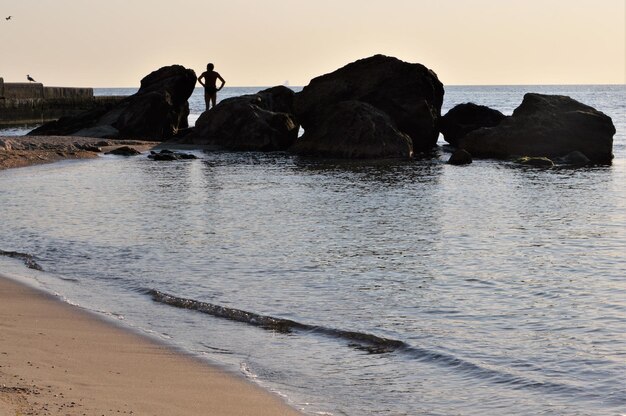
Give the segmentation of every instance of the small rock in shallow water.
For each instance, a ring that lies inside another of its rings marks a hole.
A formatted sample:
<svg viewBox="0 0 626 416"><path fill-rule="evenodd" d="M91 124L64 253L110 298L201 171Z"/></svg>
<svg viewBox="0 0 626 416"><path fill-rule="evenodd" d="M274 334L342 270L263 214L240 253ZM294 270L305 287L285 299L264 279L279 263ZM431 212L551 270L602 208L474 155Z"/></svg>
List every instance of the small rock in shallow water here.
<svg viewBox="0 0 626 416"><path fill-rule="evenodd" d="M541 167L546 167L550 168L554 166L554 162L548 158L544 157L530 157L526 156L518 159L514 162L521 164L530 166Z"/></svg>
<svg viewBox="0 0 626 416"><path fill-rule="evenodd" d="M167 149L164 149L159 152L151 151L147 158L157 161L170 161L182 159L197 159L196 155L172 151Z"/></svg>
<svg viewBox="0 0 626 416"><path fill-rule="evenodd" d="M107 154L119 155L124 156L133 156L138 155L141 153L139 151L131 147L127 146L124 146L117 148L106 153Z"/></svg>

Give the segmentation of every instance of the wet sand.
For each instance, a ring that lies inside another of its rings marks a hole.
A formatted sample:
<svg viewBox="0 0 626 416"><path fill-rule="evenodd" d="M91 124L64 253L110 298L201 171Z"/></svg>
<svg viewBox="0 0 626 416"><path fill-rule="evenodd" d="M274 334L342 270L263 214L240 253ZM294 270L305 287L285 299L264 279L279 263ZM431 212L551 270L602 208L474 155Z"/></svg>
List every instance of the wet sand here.
<svg viewBox="0 0 626 416"><path fill-rule="evenodd" d="M14 281L0 274L0 415L130 415L268 415L300 415L277 397L237 375L228 373L203 361L176 351L151 339L132 332L96 315L62 302L57 298Z"/></svg>

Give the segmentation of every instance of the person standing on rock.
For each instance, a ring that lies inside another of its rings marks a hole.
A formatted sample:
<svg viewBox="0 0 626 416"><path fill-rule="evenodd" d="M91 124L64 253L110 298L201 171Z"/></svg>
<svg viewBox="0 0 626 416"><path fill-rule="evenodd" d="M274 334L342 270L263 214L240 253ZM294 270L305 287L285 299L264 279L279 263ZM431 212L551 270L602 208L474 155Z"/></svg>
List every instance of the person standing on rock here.
<svg viewBox="0 0 626 416"><path fill-rule="evenodd" d="M216 105L216 93L222 89L226 81L220 76L220 74L214 71L214 66L211 62L207 66L207 71L203 72L198 78L199 83L204 87L205 91L205 100L206 110L208 110ZM221 86L219 88L215 85L218 78L221 82Z"/></svg>

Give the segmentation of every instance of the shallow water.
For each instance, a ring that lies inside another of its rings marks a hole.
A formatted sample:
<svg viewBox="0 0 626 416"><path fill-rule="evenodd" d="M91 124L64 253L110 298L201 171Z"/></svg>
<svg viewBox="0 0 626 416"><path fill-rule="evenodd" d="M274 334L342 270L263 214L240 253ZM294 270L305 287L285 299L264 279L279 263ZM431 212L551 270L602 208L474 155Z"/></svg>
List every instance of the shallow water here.
<svg viewBox="0 0 626 416"><path fill-rule="evenodd" d="M316 162L279 153L197 153L199 160L156 163L144 157L129 159L106 155L94 161L67 162L0 172L0 249L32 254L46 272L26 269L19 259L0 257L0 268L33 279L72 302L124 320L128 325L157 335L180 347L243 372L311 414L326 412L337 415L614 415L626 412L626 256L626 92L624 87L447 87L445 107L467 101L491 105L510 115L527 91L570 95L611 115L617 128L614 165L581 169L533 169L498 161L477 161L466 167L449 166L442 148L432 159L387 164ZM267 317L295 323L285 326L263 325ZM225 319L208 312L218 310L242 320Z"/></svg>

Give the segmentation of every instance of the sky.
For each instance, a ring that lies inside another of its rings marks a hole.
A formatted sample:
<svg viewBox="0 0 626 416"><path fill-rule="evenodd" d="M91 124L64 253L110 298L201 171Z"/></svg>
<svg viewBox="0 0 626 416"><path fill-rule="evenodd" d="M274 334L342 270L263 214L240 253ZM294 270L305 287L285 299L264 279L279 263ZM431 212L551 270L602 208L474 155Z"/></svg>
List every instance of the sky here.
<svg viewBox="0 0 626 416"><path fill-rule="evenodd" d="M0 0L0 76L7 82L24 82L27 74L49 86L136 87L145 75L163 66L177 64L194 69L199 76L210 61L230 86L306 85L314 77L330 72L350 62L379 53L422 64L435 71L444 85L579 84L626 84L626 0L221 0Z"/></svg>

